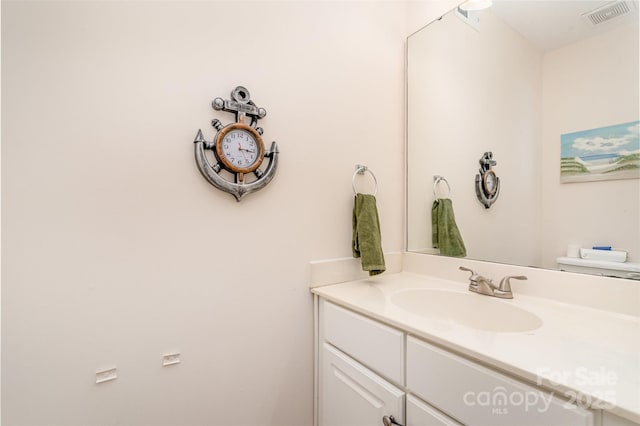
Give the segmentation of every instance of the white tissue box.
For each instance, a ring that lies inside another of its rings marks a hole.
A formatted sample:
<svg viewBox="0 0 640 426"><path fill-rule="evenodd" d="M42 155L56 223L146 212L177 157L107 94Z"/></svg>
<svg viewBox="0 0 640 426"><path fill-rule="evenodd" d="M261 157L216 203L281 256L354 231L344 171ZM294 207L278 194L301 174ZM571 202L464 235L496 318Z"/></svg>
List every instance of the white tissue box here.
<svg viewBox="0 0 640 426"><path fill-rule="evenodd" d="M600 250L580 248L580 257L583 259L597 260L601 260L615 262L627 262L628 253L626 251L614 250Z"/></svg>

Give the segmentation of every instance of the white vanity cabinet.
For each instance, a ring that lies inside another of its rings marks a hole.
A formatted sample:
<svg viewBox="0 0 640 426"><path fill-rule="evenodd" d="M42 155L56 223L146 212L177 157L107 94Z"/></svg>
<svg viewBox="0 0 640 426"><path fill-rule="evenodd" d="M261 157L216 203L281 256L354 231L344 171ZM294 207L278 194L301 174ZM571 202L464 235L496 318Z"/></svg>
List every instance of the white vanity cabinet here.
<svg viewBox="0 0 640 426"><path fill-rule="evenodd" d="M318 308L318 337L317 426L366 426L383 425L383 416L393 416L397 423L408 426L512 425L538 425L591 426L595 424L594 413L589 410L575 407L547 392L481 365L393 328L320 298Z"/></svg>

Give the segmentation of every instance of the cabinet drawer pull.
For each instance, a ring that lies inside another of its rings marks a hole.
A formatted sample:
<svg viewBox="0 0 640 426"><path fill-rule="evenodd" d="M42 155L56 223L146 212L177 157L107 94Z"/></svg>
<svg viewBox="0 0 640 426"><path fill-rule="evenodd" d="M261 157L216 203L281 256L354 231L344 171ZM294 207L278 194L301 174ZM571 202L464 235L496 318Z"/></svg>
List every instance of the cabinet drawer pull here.
<svg viewBox="0 0 640 426"><path fill-rule="evenodd" d="M382 419L382 422L384 426L393 426L391 425L403 426L395 420L394 416L388 416L384 415Z"/></svg>

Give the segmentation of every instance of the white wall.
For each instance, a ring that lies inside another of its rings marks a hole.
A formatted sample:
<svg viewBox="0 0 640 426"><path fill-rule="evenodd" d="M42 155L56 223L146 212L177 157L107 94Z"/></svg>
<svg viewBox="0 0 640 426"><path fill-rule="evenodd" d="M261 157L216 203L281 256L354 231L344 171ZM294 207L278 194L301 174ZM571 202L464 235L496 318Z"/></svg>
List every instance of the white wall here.
<svg viewBox="0 0 640 426"><path fill-rule="evenodd" d="M620 27L605 33L548 53L544 56L543 89L543 129L542 134L543 158L543 212L542 247L543 267L556 267L556 257L564 255L568 244L579 244L585 247L601 244L609 244L629 251L631 261L640 263L640 179L560 184L560 134L636 121L640 115L638 28L637 24Z"/></svg>
<svg viewBox="0 0 640 426"><path fill-rule="evenodd" d="M406 35L406 5L402 2L2 2L2 265L2 424L139 425L300 425L312 423L312 315L308 265L309 260L351 255L352 174L356 163L368 164L379 181L378 199L385 252L403 249L404 39ZM192 141L199 127L211 139L210 119L232 120L231 114L212 111L210 101L225 96L239 83L250 89L254 101L269 112L262 122L266 142L277 140L281 153L277 177L267 188L239 202L206 183L194 165ZM100 385L93 384L96 369L117 365L119 379ZM161 354L180 350L182 364L161 368Z"/></svg>
<svg viewBox="0 0 640 426"><path fill-rule="evenodd" d="M480 28L478 32L451 13L430 25L428 29L412 36L409 42L410 49L408 111L409 154L407 167L409 175L408 246L411 250L422 250L431 246L431 207L434 199L433 176L440 175L446 178L451 188L450 195L443 183L437 196L452 198L457 223L471 259L491 259L495 261L523 265L534 265L538 263L539 188L538 179L539 166L540 102L542 54L517 33L486 9L480 16ZM488 210L476 199L475 178L480 166L478 161L486 151L491 151L497 163L494 170L501 181L500 196Z"/></svg>

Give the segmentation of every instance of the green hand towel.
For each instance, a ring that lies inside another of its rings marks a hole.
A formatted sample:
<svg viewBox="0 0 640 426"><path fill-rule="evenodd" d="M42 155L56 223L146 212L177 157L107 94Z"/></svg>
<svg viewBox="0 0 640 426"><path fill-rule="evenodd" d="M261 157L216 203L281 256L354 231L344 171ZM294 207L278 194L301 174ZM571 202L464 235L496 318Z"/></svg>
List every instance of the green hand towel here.
<svg viewBox="0 0 640 426"><path fill-rule="evenodd" d="M353 213L353 230L352 247L353 257L357 258L362 257L362 269L369 272L370 276L381 274L386 270L384 258L381 243L381 237L380 228L375 196L368 194L362 194L358 193L355 197Z"/></svg>
<svg viewBox="0 0 640 426"><path fill-rule="evenodd" d="M442 255L457 257L465 257L467 254L465 245L456 223L451 199L438 199L434 201L432 208L432 244L434 248L439 248Z"/></svg>

